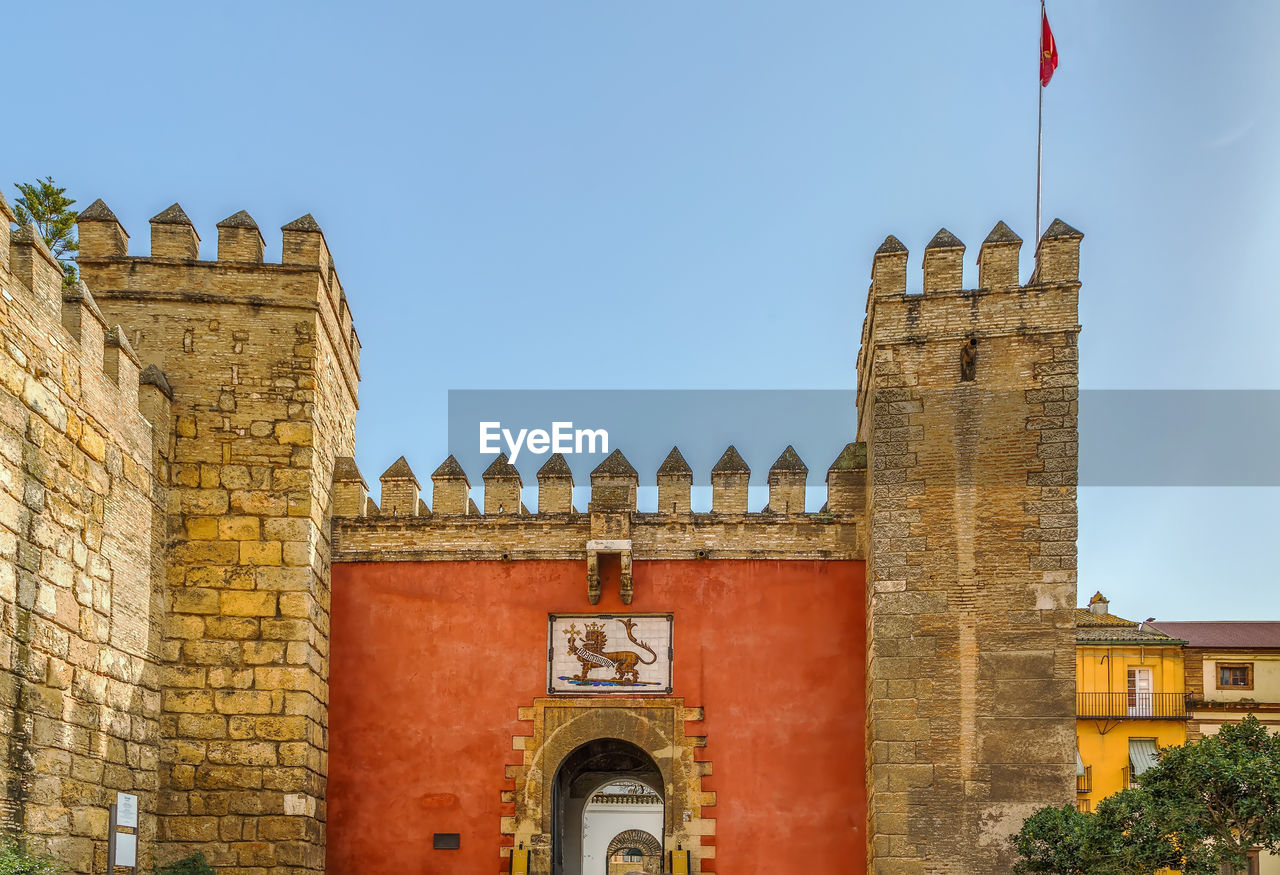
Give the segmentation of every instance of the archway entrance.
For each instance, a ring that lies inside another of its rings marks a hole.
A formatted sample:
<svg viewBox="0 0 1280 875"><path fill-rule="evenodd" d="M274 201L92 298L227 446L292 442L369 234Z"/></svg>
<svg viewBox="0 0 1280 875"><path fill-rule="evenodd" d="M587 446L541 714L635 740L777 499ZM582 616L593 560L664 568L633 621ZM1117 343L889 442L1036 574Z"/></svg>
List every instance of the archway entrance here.
<svg viewBox="0 0 1280 875"><path fill-rule="evenodd" d="M527 857L529 875L568 875L567 864L581 865L581 832L567 829L569 803L585 807L584 798L616 780L634 780L653 790L662 801L663 820L651 830L665 854L682 848L689 854L691 873L701 873L701 860L714 856L715 845L702 840L716 835L714 814L717 794L702 789L702 776L711 774L712 762L697 754L707 741L700 731L701 709L686 707L680 697L608 698L598 697L536 698L532 706L519 708L519 721L528 723L526 730L513 735L513 749L520 752L520 763L505 766L509 787L503 790L503 800L514 807L501 817L500 827L507 846ZM571 841L577 848L577 857L567 856L564 849Z"/></svg>
<svg viewBox="0 0 1280 875"><path fill-rule="evenodd" d="M635 872L641 875L659 875L662 871L663 856L661 843L651 834L639 829L629 829L615 836L608 845L606 862L607 870L606 875L630 875Z"/></svg>
<svg viewBox="0 0 1280 875"><path fill-rule="evenodd" d="M665 789L662 774L654 760L636 744L616 738L600 738L583 743L566 756L557 770L552 785L552 875L607 875L608 850L611 839L630 830L663 833L665 821L664 807ZM585 872L584 863L593 870Z"/></svg>

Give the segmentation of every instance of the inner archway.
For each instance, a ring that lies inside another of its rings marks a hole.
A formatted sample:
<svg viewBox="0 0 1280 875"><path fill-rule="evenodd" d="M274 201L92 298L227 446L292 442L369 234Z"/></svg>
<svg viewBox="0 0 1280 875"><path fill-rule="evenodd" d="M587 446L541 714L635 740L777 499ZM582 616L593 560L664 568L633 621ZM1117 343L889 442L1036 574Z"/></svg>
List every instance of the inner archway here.
<svg viewBox="0 0 1280 875"><path fill-rule="evenodd" d="M657 875L662 872L663 851L661 843L655 836L641 829L629 829L616 835L609 843L606 852L606 875L630 875L634 872L638 872L642 875Z"/></svg>
<svg viewBox="0 0 1280 875"><path fill-rule="evenodd" d="M608 841L628 828L665 831L665 790L662 774L652 757L635 744L616 738L599 738L582 744L565 757L556 771L552 786L552 875L606 875ZM589 848L584 841L584 819L590 807L597 834L602 830L609 832L601 841L602 849ZM590 851L593 866L599 871L585 872L582 864ZM621 817L612 813L616 805Z"/></svg>

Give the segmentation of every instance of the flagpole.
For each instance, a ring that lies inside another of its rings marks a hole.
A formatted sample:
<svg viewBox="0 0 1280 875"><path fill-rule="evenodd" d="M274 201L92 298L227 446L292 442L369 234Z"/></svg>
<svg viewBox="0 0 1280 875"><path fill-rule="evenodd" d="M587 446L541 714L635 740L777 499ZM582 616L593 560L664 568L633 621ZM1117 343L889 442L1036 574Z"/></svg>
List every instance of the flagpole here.
<svg viewBox="0 0 1280 875"><path fill-rule="evenodd" d="M1038 106L1037 147L1036 196L1036 234L1035 238L1037 247L1041 233L1042 211L1042 174L1043 152L1043 99L1044 87L1040 74L1039 62L1037 68ZM1045 0L1041 0L1041 7L1042 17L1039 23L1037 44L1039 48L1038 55L1038 61L1043 63L1043 22L1046 14L1045 7Z"/></svg>

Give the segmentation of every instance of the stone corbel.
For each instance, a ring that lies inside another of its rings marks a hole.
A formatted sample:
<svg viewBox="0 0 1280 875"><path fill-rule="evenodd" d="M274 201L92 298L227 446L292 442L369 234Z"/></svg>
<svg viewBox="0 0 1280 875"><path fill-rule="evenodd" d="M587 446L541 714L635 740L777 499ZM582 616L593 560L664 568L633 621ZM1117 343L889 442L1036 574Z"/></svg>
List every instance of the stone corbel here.
<svg viewBox="0 0 1280 875"><path fill-rule="evenodd" d="M629 548L621 553L620 558L621 571L620 576L620 589L621 599L624 605L630 605L633 597L633 589L631 565L631 553Z"/></svg>
<svg viewBox="0 0 1280 875"><path fill-rule="evenodd" d="M601 586L599 578L598 561L598 554L589 548L587 552L587 592L589 603L594 606L598 604L601 596Z"/></svg>
<svg viewBox="0 0 1280 875"><path fill-rule="evenodd" d="M596 605L600 602L601 586L599 577L598 558L601 554L617 554L620 558L620 593L623 604L630 605L633 595L631 540L591 540L586 543L587 567L587 593L589 604Z"/></svg>

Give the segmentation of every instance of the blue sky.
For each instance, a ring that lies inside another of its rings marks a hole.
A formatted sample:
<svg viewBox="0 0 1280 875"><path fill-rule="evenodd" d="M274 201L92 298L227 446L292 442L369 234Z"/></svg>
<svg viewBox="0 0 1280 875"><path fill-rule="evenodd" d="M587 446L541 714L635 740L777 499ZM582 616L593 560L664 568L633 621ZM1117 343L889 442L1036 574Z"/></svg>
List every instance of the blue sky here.
<svg viewBox="0 0 1280 875"><path fill-rule="evenodd" d="M177 199L196 223L213 258L216 221L245 207L265 230L269 258L279 258L279 226L309 210L326 230L364 345L358 460L370 482L402 452L424 479L447 453L446 390L474 388L851 388L871 253L888 232L910 247L915 286L921 248L943 224L971 246L970 256L998 218L1033 238L1038 3L1026 0L963 3L490 1L466 3L66 3L53 19L32 3L9 8L3 183L51 174L84 204L103 196L145 253L148 218ZM1049 5L1062 63L1045 96L1045 212L1083 229L1081 376L1085 388L1280 388L1275 242L1280 236L1277 4L1059 0ZM1276 489L1088 489L1081 490L1080 596L1102 588L1120 613L1174 619L1280 616L1280 592L1270 554Z"/></svg>

